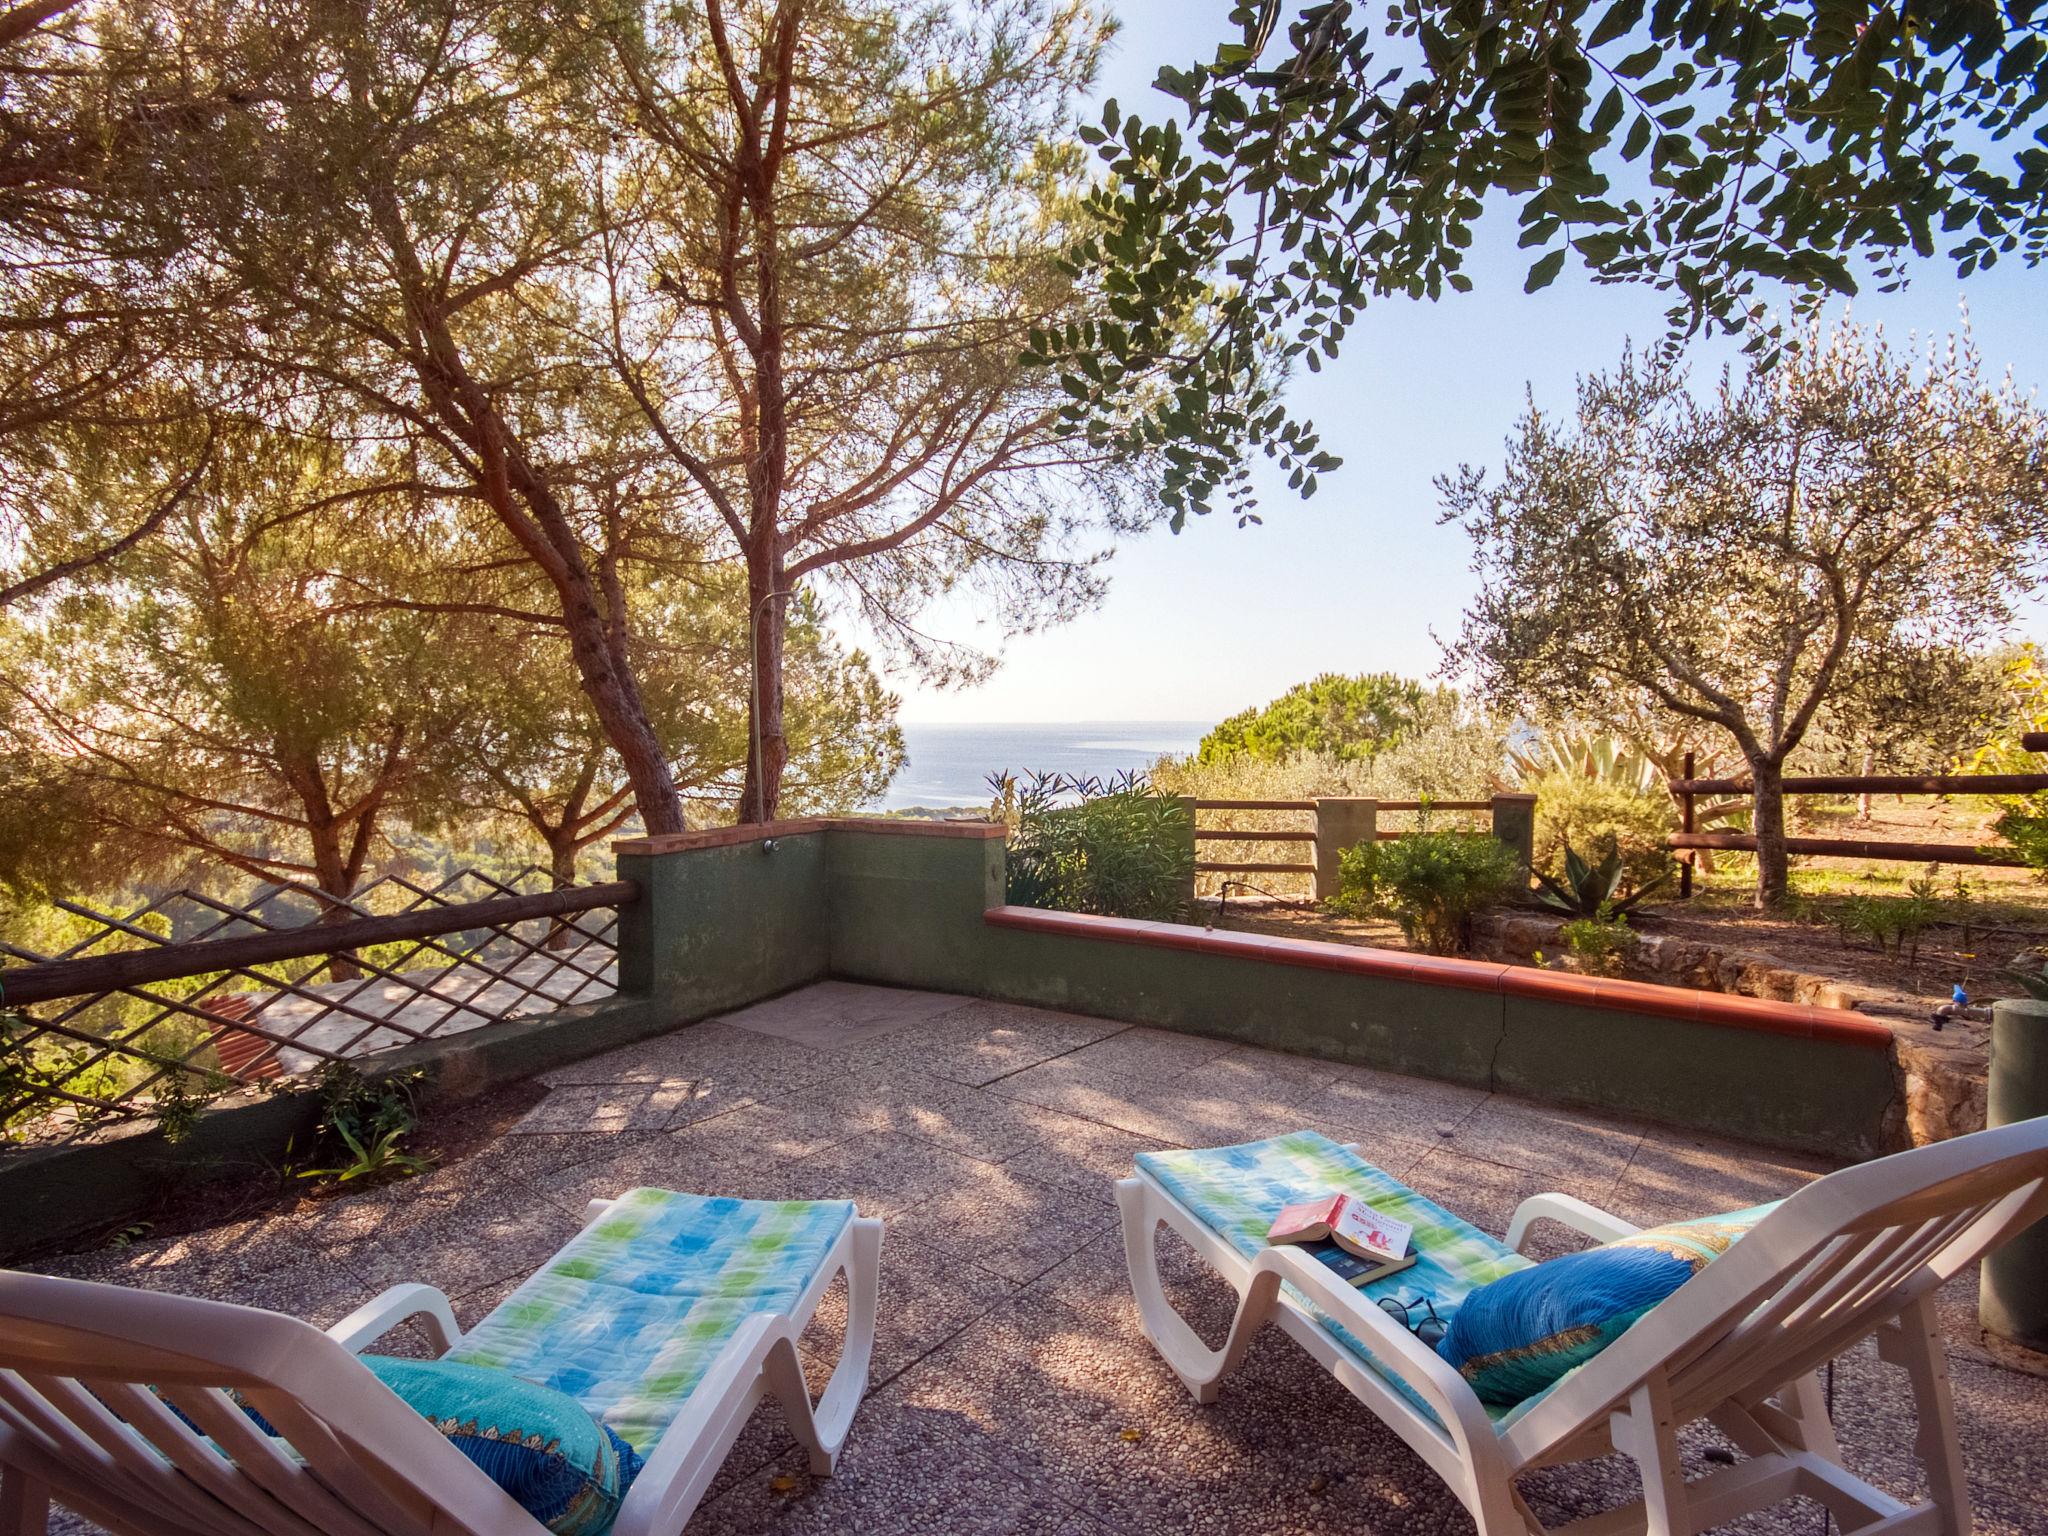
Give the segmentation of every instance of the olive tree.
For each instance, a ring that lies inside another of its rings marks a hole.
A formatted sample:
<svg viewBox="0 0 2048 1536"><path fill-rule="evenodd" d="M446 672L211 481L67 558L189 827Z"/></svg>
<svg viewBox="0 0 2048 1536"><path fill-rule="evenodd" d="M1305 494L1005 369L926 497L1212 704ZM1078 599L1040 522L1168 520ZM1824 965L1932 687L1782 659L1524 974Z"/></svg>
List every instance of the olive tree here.
<svg viewBox="0 0 2048 1536"><path fill-rule="evenodd" d="M1667 296L1673 333L1741 329L1768 349L1767 302L1784 293L1806 301L1905 282L1909 260L1945 258L1964 277L2003 258L2037 262L2048 249L2048 14L2033 4L1873 4L1866 0L1551 0L1539 5L1440 0L1236 0L1225 35L1160 69L1158 109L1125 115L1112 100L1095 135L1110 176L1090 201L1099 221L1079 257L1116 298L1114 330L1100 337L1064 338L1050 352L1094 430L1163 441L1173 515L1207 511L1219 485L1242 511L1251 500L1245 462L1256 451L1275 457L1305 495L1336 461L1280 397L1287 363L1313 368L1339 352L1362 310L1381 297L1435 298L1473 287L1469 261L1478 227L1515 217L1533 291L1574 263L1599 281L1645 284ZM1144 397L1130 381L1163 373L1171 386Z"/></svg>
<svg viewBox="0 0 2048 1536"><path fill-rule="evenodd" d="M1782 776L1824 707L1853 719L1879 700L1893 714L1934 715L1951 706L1938 660L2006 627L2036 582L2048 518L2048 417L2010 383L1986 380L1968 335L1931 347L1919 363L1847 321L1828 331L1815 327L1775 370L1724 374L1717 388L1694 394L1681 370L1627 354L1614 372L1581 380L1575 416L1559 419L1531 406L1510 438L1501 475L1468 466L1438 481L1447 510L1473 537L1480 590L1452 652L1499 702L1588 718L1647 707L1724 732L1748 767L1757 847L1759 906L1779 904L1788 890Z"/></svg>

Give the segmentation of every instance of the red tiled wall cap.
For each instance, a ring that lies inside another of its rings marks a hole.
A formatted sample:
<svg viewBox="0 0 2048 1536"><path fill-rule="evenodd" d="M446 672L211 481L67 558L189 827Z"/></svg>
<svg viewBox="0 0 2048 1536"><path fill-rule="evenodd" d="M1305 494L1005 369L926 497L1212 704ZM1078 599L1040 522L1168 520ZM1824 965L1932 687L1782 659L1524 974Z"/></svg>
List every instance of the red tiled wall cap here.
<svg viewBox="0 0 2048 1536"><path fill-rule="evenodd" d="M1222 932L1187 925L1138 921L1004 905L985 912L989 925L1015 930L1200 953L1354 975L1455 988L1830 1041L1875 1050L1889 1050L1893 1035L1885 1025L1845 1011L1630 981L1603 979L1503 964L1244 933Z"/></svg>

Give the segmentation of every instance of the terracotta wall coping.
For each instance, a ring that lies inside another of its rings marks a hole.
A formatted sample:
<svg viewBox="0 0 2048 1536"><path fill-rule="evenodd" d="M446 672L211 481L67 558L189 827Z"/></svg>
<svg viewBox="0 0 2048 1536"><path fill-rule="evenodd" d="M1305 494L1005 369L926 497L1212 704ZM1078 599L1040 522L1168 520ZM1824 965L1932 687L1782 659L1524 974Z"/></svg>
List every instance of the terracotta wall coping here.
<svg viewBox="0 0 2048 1536"><path fill-rule="evenodd" d="M998 823L965 820L951 821L871 816L799 818L673 834L615 840L611 846L615 855L651 855L695 851L833 830L911 836L998 839L1005 835L1005 828Z"/></svg>
<svg viewBox="0 0 2048 1536"><path fill-rule="evenodd" d="M1623 980L1611 980L1510 965L1239 932L1222 932L1188 925L1130 920L1002 905L984 913L987 924L1008 929L1262 961L1280 965L1469 990L1816 1039L1878 1051L1890 1050L1893 1032L1883 1024L1838 1010Z"/></svg>

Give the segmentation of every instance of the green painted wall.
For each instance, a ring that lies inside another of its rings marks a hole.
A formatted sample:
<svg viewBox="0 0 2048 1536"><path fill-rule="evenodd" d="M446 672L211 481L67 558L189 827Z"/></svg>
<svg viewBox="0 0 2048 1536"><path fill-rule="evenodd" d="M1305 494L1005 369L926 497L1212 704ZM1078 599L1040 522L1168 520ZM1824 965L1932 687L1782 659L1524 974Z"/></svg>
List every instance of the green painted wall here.
<svg viewBox="0 0 2048 1536"><path fill-rule="evenodd" d="M1834 1042L1531 999L1504 998L1506 1027L1495 1065L1495 1084L1501 1091L1606 1109L1723 1136L1837 1156L1872 1157L1887 1151L1886 1128L1898 1089L1890 1053Z"/></svg>
<svg viewBox="0 0 2048 1536"><path fill-rule="evenodd" d="M146 1213L167 1190L191 1181L227 1177L269 1178L289 1143L307 1144L318 1119L318 1103L312 1094L270 1097L254 1095L203 1114L189 1136L177 1144L167 1142L155 1124L137 1123L109 1128L94 1142L76 1146L10 1149L0 1159L0 1262L102 1231Z"/></svg>
<svg viewBox="0 0 2048 1536"><path fill-rule="evenodd" d="M1003 900L1000 842L853 832L836 827L830 834L831 973L851 979L958 992L1205 1034L1379 1069L1472 1084L1760 1142L1838 1155L1877 1155L1897 1089L1887 1054L1831 1042L1221 956L989 927L981 912Z"/></svg>
<svg viewBox="0 0 2048 1536"><path fill-rule="evenodd" d="M1000 839L870 832L834 827L829 833L830 973L849 979L979 995L990 992L985 976L990 934L981 914L1003 900L1003 845Z"/></svg>
<svg viewBox="0 0 2048 1536"><path fill-rule="evenodd" d="M1398 1072L1484 1085L1490 1056L1501 1034L1501 1000L1498 996L1358 978L1229 957L990 928L984 991L988 996L1203 1034Z"/></svg>
<svg viewBox="0 0 2048 1536"><path fill-rule="evenodd" d="M620 911L620 991L668 1006L680 1022L771 996L827 974L832 918L826 874L827 833L813 831L779 838L657 855L620 855L617 876L638 883L643 895Z"/></svg>
<svg viewBox="0 0 2048 1536"><path fill-rule="evenodd" d="M390 1065L422 1064L443 1092L463 1097L830 976L995 998L1200 1033L1374 1068L1484 1086L1749 1140L1848 1156L1879 1153L1896 1090L1890 1055L1841 1044L1217 955L991 927L982 914L1004 898L1000 839L869 831L839 823L772 839L619 857L619 876L639 882L644 897L621 910L619 998L500 1024L393 1054ZM210 1111L191 1140L173 1148L142 1127L95 1145L0 1156L0 1257L109 1224L140 1210L171 1180L273 1160L310 1125L309 1100L280 1098Z"/></svg>

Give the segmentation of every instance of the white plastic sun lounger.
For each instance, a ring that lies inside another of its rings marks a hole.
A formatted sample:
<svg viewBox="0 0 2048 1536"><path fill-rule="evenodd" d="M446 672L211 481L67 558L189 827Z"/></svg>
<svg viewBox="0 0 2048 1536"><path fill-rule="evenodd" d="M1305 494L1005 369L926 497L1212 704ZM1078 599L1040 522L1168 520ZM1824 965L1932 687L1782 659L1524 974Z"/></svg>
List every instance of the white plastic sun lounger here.
<svg viewBox="0 0 2048 1536"><path fill-rule="evenodd" d="M416 1316L441 1354L529 1375L513 1352L560 1360L568 1347L552 1323L576 1330L586 1360L595 1340L617 1345L609 1387L573 1393L606 1422L645 1429L644 1464L611 1529L619 1536L676 1536L758 1402L772 1395L819 1476L832 1472L865 1386L874 1333L882 1225L841 1202L739 1202L640 1189L586 1208L584 1231L466 1336L445 1297L429 1285L397 1285L328 1331L265 1309L0 1270L0 1536L42 1536L53 1497L123 1536L541 1536L546 1529L354 1358L399 1323ZM677 1224L747 1260L725 1267L745 1283L720 1279L721 1250L670 1287L678 1318L710 1299L693 1327L636 1333L605 1313L606 1298L584 1278L593 1273L634 1282L630 1303L643 1324L660 1311L662 1269L673 1273ZM835 1275L847 1275L847 1327L839 1364L814 1406L796 1342ZM794 1263L762 1284L761 1253L790 1254ZM259 1431L229 1392L278 1430L283 1443ZM639 1370L670 1384L665 1398L647 1392Z"/></svg>
<svg viewBox="0 0 2048 1536"><path fill-rule="evenodd" d="M1943 1282L2048 1212L2048 1117L1901 1153L1822 1177L1799 1191L1592 1359L1515 1413L1493 1418L1458 1372L1390 1315L1296 1246L1266 1247L1248 1257L1145 1170L1117 1185L1130 1276L1145 1332L1198 1401L1208 1402L1264 1324L1277 1324L1436 1469L1472 1514L1482 1536L1525 1536L1545 1530L1513 1484L1522 1472L1622 1452L1640 1465L1644 1498L1562 1528L1583 1536L1689 1536L1798 1495L1817 1500L1858 1536L1967 1536L1973 1520L1932 1294ZM1915 1402L1930 1497L1908 1506L1851 1473L1841 1459L1816 1370L1873 1333L1882 1359L1905 1369ZM1236 1288L1240 1300L1225 1346L1209 1350L1164 1295L1155 1243L1166 1225ZM1638 1228L1574 1198L1546 1193L1521 1203L1501 1248L1520 1252L1534 1222L1548 1218L1604 1242ZM1715 1424L1743 1454L1737 1463L1688 1482L1681 1472L1677 1431L1702 1418Z"/></svg>

